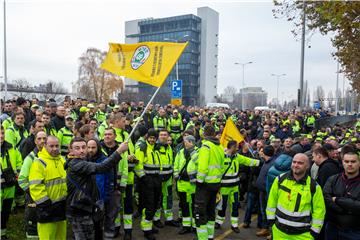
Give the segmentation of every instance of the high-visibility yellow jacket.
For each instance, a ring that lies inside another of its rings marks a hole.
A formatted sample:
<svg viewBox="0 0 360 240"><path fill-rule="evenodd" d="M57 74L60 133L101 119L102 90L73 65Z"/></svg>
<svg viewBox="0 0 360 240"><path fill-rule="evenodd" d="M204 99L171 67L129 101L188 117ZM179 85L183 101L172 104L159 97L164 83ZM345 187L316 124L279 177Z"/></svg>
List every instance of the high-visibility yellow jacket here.
<svg viewBox="0 0 360 240"><path fill-rule="evenodd" d="M74 138L74 134L73 134L72 130L65 126L66 127L61 128L58 132L57 138L58 137L61 149L61 153L64 157L65 156L69 153L69 145L73 138Z"/></svg>
<svg viewBox="0 0 360 240"><path fill-rule="evenodd" d="M158 155L154 149L154 145L149 144L146 140L145 142L141 141L136 147L135 151L135 155L139 162L135 167L135 172L139 178L145 175L159 175L160 173L160 160Z"/></svg>
<svg viewBox="0 0 360 240"><path fill-rule="evenodd" d="M4 126L4 130L5 130L11 126L13 125L13 121L11 117L8 117L10 118L6 118L2 123L3 128Z"/></svg>
<svg viewBox="0 0 360 240"><path fill-rule="evenodd" d="M184 148L180 150L178 154L176 155L174 163L174 178L177 179L177 188L179 192L183 192L194 193L195 191L195 186L196 176L198 157L198 149L199 148L195 147L194 148L189 154L188 158L186 158L185 154L185 150Z"/></svg>
<svg viewBox="0 0 360 240"><path fill-rule="evenodd" d="M30 189L30 194L32 198L36 204L40 204L50 199L52 203L58 202L66 199L67 194L66 175L66 171L64 170L64 166L65 162L64 158L60 154L56 157L52 157L47 151L45 147L38 153L38 158L36 158L32 164L30 171L29 177Z"/></svg>
<svg viewBox="0 0 360 240"><path fill-rule="evenodd" d="M229 192L228 188L234 188L238 190L238 187L240 183L240 177L239 175L240 165L251 166L249 167L255 166L259 166L260 161L255 159L249 158L240 154L235 153L237 154L231 155L225 154L225 159L224 163L225 165L224 170L225 168L225 174L222 178L221 183L221 193L225 195L227 195Z"/></svg>
<svg viewBox="0 0 360 240"><path fill-rule="evenodd" d="M100 140L103 140L104 138L105 129L109 127L109 126L106 120L102 122L99 126L97 132L98 130L98 135Z"/></svg>
<svg viewBox="0 0 360 240"><path fill-rule="evenodd" d="M135 150L131 138L129 140L128 137L129 133L122 129L116 128L114 128L116 133L116 138L115 140L120 143L124 142L128 139L128 146L128 151L125 152L121 154L122 159L123 159L118 165L118 184L123 187L124 187L128 184L133 185L134 183L134 174L133 170L135 166L136 165L134 163L130 163L129 164L127 159L129 155L131 155L135 154Z"/></svg>
<svg viewBox="0 0 360 240"><path fill-rule="evenodd" d="M29 174L31 167L32 164L36 157L38 157L38 149L36 146L35 149L25 157L21 170L19 174L18 181L19 186L25 191L27 191L29 188Z"/></svg>
<svg viewBox="0 0 360 240"><path fill-rule="evenodd" d="M98 110L95 114L94 118L98 121L99 125L100 124L106 120L107 113L105 112L100 111L102 110Z"/></svg>
<svg viewBox="0 0 360 240"><path fill-rule="evenodd" d="M5 140L9 143L13 145L14 147L18 147L20 145L21 141L29 136L29 134L25 127L18 127L14 122L14 124L6 129L5 134Z"/></svg>
<svg viewBox="0 0 360 240"><path fill-rule="evenodd" d="M165 117L161 117L157 115L153 118L153 125L155 130L158 131L165 129L167 129L167 119Z"/></svg>
<svg viewBox="0 0 360 240"><path fill-rule="evenodd" d="M167 128L168 132L172 133L172 134L176 133L178 134L182 132L183 130L183 124L182 119L179 115L177 118L172 117L169 119Z"/></svg>
<svg viewBox="0 0 360 240"><path fill-rule="evenodd" d="M202 141L202 145L199 151L199 155L197 175L197 183L208 183L212 184L216 183L220 183L224 170L225 172L224 165L224 148L220 145L218 141L207 139Z"/></svg>
<svg viewBox="0 0 360 240"><path fill-rule="evenodd" d="M10 168L9 167L13 170L15 175L20 172L21 167L23 161L20 152L11 144L5 141L4 142L1 146L0 165L0 173L6 169ZM1 199L5 199L14 198L15 194L15 185L10 187L4 187L5 183L5 179L1 174L1 181L2 187L1 185L0 195ZM8 161L9 162L11 166L8 165ZM0 204L0 209L1 207L1 202Z"/></svg>
<svg viewBox="0 0 360 240"><path fill-rule="evenodd" d="M167 180L170 179L173 173L173 152L171 146L167 145L158 144L155 148L156 148L156 154L159 156L161 169L160 172L160 174L163 180Z"/></svg>
<svg viewBox="0 0 360 240"><path fill-rule="evenodd" d="M275 221L273 228L273 239L311 239L310 230L318 234L322 228L326 210L321 187L314 182L310 183L313 181L310 176L306 175L303 179L296 181L293 177L292 172L287 172L277 177L272 185L268 199L266 211L267 219L270 221Z"/></svg>

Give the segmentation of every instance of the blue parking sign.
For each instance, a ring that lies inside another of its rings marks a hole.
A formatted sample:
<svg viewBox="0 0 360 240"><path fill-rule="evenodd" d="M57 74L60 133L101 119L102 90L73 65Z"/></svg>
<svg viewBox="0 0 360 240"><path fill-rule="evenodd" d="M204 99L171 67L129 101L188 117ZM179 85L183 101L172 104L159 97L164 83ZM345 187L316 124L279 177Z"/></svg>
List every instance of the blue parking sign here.
<svg viewBox="0 0 360 240"><path fill-rule="evenodd" d="M319 101L315 101L313 105L313 108L316 109L320 109L321 107L321 103Z"/></svg>
<svg viewBox="0 0 360 240"><path fill-rule="evenodd" d="M173 80L171 83L171 98L174 99L181 99L182 97L182 80Z"/></svg>

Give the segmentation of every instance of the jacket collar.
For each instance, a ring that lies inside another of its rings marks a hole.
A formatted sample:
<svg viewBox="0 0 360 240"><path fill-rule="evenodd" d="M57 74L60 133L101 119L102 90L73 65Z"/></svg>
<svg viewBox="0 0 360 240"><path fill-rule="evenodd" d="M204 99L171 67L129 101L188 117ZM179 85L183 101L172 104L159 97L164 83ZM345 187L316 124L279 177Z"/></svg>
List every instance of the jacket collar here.
<svg viewBox="0 0 360 240"><path fill-rule="evenodd" d="M307 173L303 176L304 177L298 180L298 181L295 179L293 175L294 175L292 170L291 170L288 175L287 178L287 179L292 180L298 183L299 184L306 185L306 182L309 175Z"/></svg>

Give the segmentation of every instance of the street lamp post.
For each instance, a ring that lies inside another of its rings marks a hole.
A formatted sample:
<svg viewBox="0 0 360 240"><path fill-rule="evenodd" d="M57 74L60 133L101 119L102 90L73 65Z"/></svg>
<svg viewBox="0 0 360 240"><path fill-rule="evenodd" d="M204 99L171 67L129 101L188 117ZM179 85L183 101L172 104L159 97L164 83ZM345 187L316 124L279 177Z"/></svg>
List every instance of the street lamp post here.
<svg viewBox="0 0 360 240"><path fill-rule="evenodd" d="M305 45L305 30L306 24L305 26L306 21L306 17L305 10L306 9L305 4L305 0L303 0L302 17L302 25L301 50L300 69L300 92L299 107L301 111L304 109L304 67Z"/></svg>
<svg viewBox="0 0 360 240"><path fill-rule="evenodd" d="M178 39L164 38L165 41L172 41L177 43L181 40L179 39L183 39L189 37L189 35L186 35L182 36L182 37ZM178 65L178 61L176 61L176 79L179 80L179 72Z"/></svg>
<svg viewBox="0 0 360 240"><path fill-rule="evenodd" d="M339 72L340 74L339 67L339 61L337 62L336 83L335 98L336 99L335 110L335 115L337 116L339 109L339 90L338 92L339 88Z"/></svg>
<svg viewBox="0 0 360 240"><path fill-rule="evenodd" d="M271 76L275 76L277 79L277 87L276 98L277 100L276 105L276 109L279 110L278 106L279 108L279 81L280 77L285 76L287 75L283 73L284 74L271 74Z"/></svg>
<svg viewBox="0 0 360 240"><path fill-rule="evenodd" d="M242 110L245 110L244 96L244 92L245 82L244 73L245 65L252 64L253 62L251 61L249 62L242 63L236 62L233 64L237 65L241 65L242 67L242 96L241 94L242 100Z"/></svg>
<svg viewBox="0 0 360 240"><path fill-rule="evenodd" d="M7 40L6 33L6 5L5 0L4 0L3 5L3 9L4 27L4 47L4 94L5 102L7 99L8 88L7 77L7 56L6 49L7 51L6 40Z"/></svg>

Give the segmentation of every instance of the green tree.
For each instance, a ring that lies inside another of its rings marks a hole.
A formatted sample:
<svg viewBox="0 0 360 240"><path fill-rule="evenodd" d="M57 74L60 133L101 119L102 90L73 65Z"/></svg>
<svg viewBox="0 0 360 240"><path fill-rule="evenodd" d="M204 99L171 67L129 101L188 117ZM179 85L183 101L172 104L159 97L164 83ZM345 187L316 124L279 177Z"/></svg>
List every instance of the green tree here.
<svg viewBox="0 0 360 240"><path fill-rule="evenodd" d="M334 58L338 59L342 67L342 70L351 83L353 88L358 92L360 92L360 1L300 1L286 0L280 1L274 0L275 6L273 13L276 18L284 17L289 21L293 22L295 27L293 31L292 31L296 37L301 29L303 2L305 6L306 23L308 31L313 32L317 29L322 35L331 34L332 45L337 49L333 54Z"/></svg>

